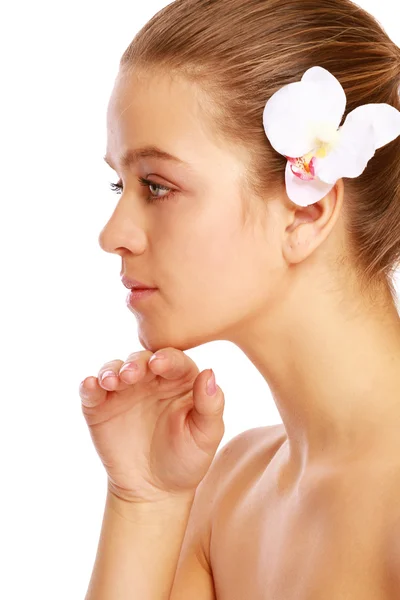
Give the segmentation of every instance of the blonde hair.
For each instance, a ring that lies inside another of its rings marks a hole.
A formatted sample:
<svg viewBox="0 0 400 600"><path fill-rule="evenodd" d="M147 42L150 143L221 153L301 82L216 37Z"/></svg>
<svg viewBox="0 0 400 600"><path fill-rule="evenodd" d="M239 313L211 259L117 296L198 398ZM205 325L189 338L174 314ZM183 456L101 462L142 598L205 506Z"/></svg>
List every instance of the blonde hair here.
<svg viewBox="0 0 400 600"><path fill-rule="evenodd" d="M346 112L341 123L356 106L371 103L387 103L400 110L400 49L389 37L375 18L350 0L198 0L176 0L155 14L137 34L125 51L120 62L121 69L157 70L184 78L198 85L211 101L202 107L211 124L214 135L247 148L251 157L246 179L249 189L262 199L274 192L285 193L284 174L287 160L272 148L265 134L262 117L266 101L282 86L299 80L307 69L316 65L326 68L339 80L347 96ZM362 289L383 283L389 290L393 299L397 296L393 283L394 273L400 262L400 136L375 152L362 175L355 179L344 179L346 192L344 210L346 231L353 265Z"/></svg>

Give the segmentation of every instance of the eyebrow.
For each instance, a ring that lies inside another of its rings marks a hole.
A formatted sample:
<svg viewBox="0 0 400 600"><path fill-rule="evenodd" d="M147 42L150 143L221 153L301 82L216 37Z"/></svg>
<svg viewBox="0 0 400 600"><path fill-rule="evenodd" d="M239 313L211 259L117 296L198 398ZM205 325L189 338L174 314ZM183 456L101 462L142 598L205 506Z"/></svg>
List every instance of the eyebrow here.
<svg viewBox="0 0 400 600"><path fill-rule="evenodd" d="M127 150L120 160L122 168L126 168L134 164L142 158L156 158L175 163L176 164L188 166L184 161L173 155L166 152L155 146L147 146L133 150ZM102 158L110 167L114 169L111 159L107 155Z"/></svg>

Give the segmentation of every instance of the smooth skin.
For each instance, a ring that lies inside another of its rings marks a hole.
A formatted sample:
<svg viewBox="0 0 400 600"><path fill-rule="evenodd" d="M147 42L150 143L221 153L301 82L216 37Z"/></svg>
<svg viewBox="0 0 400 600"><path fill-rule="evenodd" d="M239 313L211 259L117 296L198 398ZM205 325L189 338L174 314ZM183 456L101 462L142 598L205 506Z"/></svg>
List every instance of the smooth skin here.
<svg viewBox="0 0 400 600"><path fill-rule="evenodd" d="M336 515L346 514L349 523L361 506L350 490L365 490L362 525L370 535L356 557L365 566L364 549L376 548L375 565L387 565L394 527L382 531L382 518L369 491L371 478L379 479L378 489L388 490L383 511L387 523L400 522L394 473L400 472L400 318L388 290L383 287L368 295L359 289L346 228L346 184L341 178L327 195L315 204L303 208L291 203L285 194L271 196L267 188L263 199L252 196L242 184L252 155L242 146L217 138L202 109L209 100L199 87L164 72L119 71L107 110L107 156L123 192L98 241L103 250L121 257L121 272L158 290L131 309L137 320L140 343L150 354L169 347L181 352L215 340L227 340L237 345L265 379L282 419L283 441L271 467L269 442L252 436L251 460L243 464L243 473L236 469L234 490L251 495L251 520L245 500L239 507L236 492L225 503L221 500L221 518L232 510L238 525L234 535L242 540L248 530L261 532L257 545L247 540L261 561L256 579L255 562L249 563L246 577L237 567L244 558L231 539L224 543L229 527L213 533L215 566L221 589L230 597L229 582L223 583L224 573L235 573L246 587L247 597L256 597L266 583L263 556L275 557L269 583L278 598L307 598L309 579L304 579L304 590L291 596L281 591L303 580L287 576L284 565L292 564L300 574L308 543L316 543L316 537L309 538L303 526L316 512L310 498L317 497L320 511L327 514L325 523L329 526L332 492L338 495ZM148 156L126 166L121 159L126 152L153 144L183 161L179 164ZM339 558L343 553L344 534L335 536L339 526L325 538L320 536L315 551L323 560L327 539ZM244 492L243 474L253 473L258 488ZM295 539L284 527L295 518L299 536ZM94 394L104 398L103 384L93 381ZM105 364L102 371L112 365L117 372L123 361ZM143 187L137 177L149 178L153 184ZM250 208L249 218L244 219L244 200ZM252 596L248 587L253 581L258 590ZM269 528L260 527L270 514ZM199 475L207 464L206 458L199 468ZM386 548L382 556L378 539ZM221 430L211 444L214 449ZM322 581L321 592L330 582ZM324 564L328 577L333 572Z"/></svg>
<svg viewBox="0 0 400 600"><path fill-rule="evenodd" d="M108 489L117 496L129 502L144 503L157 502L175 495L189 496L194 492L208 470L224 433L223 413L224 405L224 395L218 385L211 386L209 395L207 391L207 382L213 374L210 368L200 372L193 360L177 349L167 347L162 351L166 358L159 358L149 351L133 352L125 361L115 360L105 363L99 372L97 379L85 380L81 389L82 409L94 444L108 475Z"/></svg>
<svg viewBox="0 0 400 600"><path fill-rule="evenodd" d="M244 220L243 177L251 159L247 149L216 138L201 109L208 100L196 86L159 72L121 71L116 80L107 111L107 156L123 188L120 199L99 237L100 248L121 258L122 272L159 290L131 310L137 319L139 339L144 348L154 352L166 346L184 350L216 340L229 340L240 348L260 372L270 389L288 435L286 474L288 490L310 469L343 461L350 454L364 454L366 447L392 453L400 449L398 432L400 428L400 319L389 292L383 288L370 296L359 290L352 264L345 220L346 191L342 178L322 200L305 208L294 205L285 194L260 199L246 194L251 216ZM125 152L152 144L184 161L182 165L147 156L126 167L120 161ZM137 177L153 180L153 186L142 187Z"/></svg>

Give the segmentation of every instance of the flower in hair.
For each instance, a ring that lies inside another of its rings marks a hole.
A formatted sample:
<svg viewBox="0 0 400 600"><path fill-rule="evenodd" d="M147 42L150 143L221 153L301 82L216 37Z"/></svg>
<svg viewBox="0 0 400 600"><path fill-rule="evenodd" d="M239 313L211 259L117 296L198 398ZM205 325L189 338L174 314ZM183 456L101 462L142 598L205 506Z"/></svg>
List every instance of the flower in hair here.
<svg viewBox="0 0 400 600"><path fill-rule="evenodd" d="M289 198L298 205L305 206L315 203L325 196L341 177L356 178L363 172L377 149L389 143L400 135L400 111L387 103L373 103L360 106L349 113L343 125L339 126L346 108L346 95L339 81L327 70L319 66L314 66L305 72L300 81L283 86L267 101L263 113L263 123L265 132L273 148L287 159L285 174L286 191Z"/></svg>

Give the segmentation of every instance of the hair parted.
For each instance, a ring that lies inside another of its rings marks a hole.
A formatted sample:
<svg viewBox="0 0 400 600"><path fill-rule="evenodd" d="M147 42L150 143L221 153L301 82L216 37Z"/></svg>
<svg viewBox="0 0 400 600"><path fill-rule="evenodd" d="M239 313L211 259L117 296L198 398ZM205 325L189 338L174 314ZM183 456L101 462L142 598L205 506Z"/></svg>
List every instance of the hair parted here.
<svg viewBox="0 0 400 600"><path fill-rule="evenodd" d="M346 94L347 103L341 126L349 112L361 105L371 103L387 103L400 110L400 49L390 38L375 18L350 0L175 0L157 13L141 28L123 54L119 68L158 71L183 78L196 85L209 101L202 103L201 108L211 124L214 136L248 149L251 159L246 178L246 189L265 199L276 193L285 194L285 158L273 149L264 131L262 115L267 100L282 86L300 80L306 70L317 65L326 68L339 80ZM354 179L344 177L345 189L344 217L351 259L362 288L367 290L375 284L385 284L395 300L394 273L400 264L400 136L390 143L378 149L362 174Z"/></svg>

